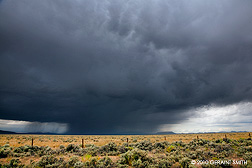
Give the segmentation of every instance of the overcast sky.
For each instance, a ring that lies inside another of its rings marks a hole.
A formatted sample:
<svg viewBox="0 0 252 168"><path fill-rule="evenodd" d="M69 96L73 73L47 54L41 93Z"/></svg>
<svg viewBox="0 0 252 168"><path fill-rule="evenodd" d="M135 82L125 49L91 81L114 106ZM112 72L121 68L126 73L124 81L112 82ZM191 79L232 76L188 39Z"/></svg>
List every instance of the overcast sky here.
<svg viewBox="0 0 252 168"><path fill-rule="evenodd" d="M29 0L0 0L0 129L23 132L34 131L44 132L98 134L133 133L153 133L159 131L192 132L215 131L226 130L251 131L252 105L252 0L246 0L137 0Z"/></svg>

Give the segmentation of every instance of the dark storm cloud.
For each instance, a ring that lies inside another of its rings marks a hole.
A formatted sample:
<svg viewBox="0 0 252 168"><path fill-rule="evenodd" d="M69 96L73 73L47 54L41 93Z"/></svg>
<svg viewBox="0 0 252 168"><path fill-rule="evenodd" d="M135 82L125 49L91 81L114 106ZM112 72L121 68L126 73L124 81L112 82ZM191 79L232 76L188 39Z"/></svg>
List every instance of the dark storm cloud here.
<svg viewBox="0 0 252 168"><path fill-rule="evenodd" d="M178 123L187 118L189 114L185 113L186 110L208 104L230 104L243 101L251 101L252 95L252 65L252 22L251 1L176 1L154 0L144 1L136 0L118 1L114 0L104 1L93 0L83 1L33 1L25 0L15 1L8 0L0 2L0 72L1 78L0 89L0 118L5 119L46 122L56 122L69 123L71 133L97 133L138 132L155 131L160 124Z"/></svg>

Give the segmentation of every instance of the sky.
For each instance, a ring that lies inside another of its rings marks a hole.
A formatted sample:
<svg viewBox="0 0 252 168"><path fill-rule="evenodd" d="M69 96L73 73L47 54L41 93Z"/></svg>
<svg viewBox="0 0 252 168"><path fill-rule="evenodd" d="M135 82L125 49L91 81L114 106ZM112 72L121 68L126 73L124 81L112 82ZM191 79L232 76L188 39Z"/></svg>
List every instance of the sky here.
<svg viewBox="0 0 252 168"><path fill-rule="evenodd" d="M252 9L252 0L239 1L235 0L123 0L87 0L83 1L77 0L0 0L0 130L23 132L47 132L64 134L132 134L153 133L163 131L173 131L178 133L191 132L239 131L252 131Z"/></svg>

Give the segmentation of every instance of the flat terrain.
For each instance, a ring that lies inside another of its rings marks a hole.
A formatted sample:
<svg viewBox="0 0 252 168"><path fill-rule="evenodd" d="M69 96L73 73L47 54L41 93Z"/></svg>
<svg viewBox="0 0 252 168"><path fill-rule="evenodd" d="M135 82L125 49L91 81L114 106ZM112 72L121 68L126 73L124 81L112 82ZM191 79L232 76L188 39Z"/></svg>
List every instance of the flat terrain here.
<svg viewBox="0 0 252 168"><path fill-rule="evenodd" d="M159 135L32 135L18 134L0 135L0 167L188 167L205 167L201 164L191 164L192 161L203 160L246 160L246 165L252 166L252 144L251 137L252 133L244 132L239 133L218 133L196 134L181 134ZM232 167L241 167L244 165L232 165ZM84 148L82 148L82 138L84 143ZM33 139L33 147L31 146ZM213 165L217 167L220 165Z"/></svg>
<svg viewBox="0 0 252 168"><path fill-rule="evenodd" d="M131 143L133 142L147 140L153 143L157 142L166 141L170 142L181 141L187 143L197 138L208 140L214 140L218 139L225 138L225 134L230 139L238 140L241 138L249 138L249 132L242 132L240 133L216 133L194 134L181 134L159 135L30 135L16 134L4 135L0 135L0 146L8 144L12 147L17 147L27 145L31 145L32 137L34 140L34 146L49 146L54 149L59 147L61 145L68 146L66 145L73 144L80 145L83 138L85 144L93 144L97 146L101 146L110 143L108 142L113 142L118 145L120 145L126 142L128 137L128 142Z"/></svg>

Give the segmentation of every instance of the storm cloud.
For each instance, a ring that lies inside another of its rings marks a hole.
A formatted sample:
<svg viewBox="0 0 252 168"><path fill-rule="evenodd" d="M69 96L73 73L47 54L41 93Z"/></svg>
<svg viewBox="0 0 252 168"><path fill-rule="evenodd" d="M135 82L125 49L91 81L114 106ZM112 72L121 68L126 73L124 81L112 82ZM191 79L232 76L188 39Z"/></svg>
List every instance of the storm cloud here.
<svg viewBox="0 0 252 168"><path fill-rule="evenodd" d="M79 1L43 0L2 0L0 6L0 118L7 120L19 120L33 122L46 122L67 123L69 127L69 133L131 133L154 132L163 124L175 124L182 123L194 114L187 112L200 107L214 104L222 106L252 101L252 9L252 1L248 0L241 1L229 0L209 0L205 1L197 0L190 1L182 0L176 1L168 0L108 0L104 1L94 0Z"/></svg>

